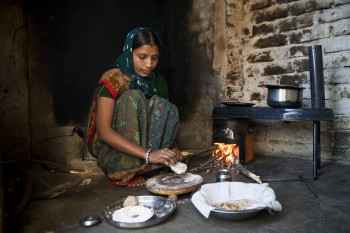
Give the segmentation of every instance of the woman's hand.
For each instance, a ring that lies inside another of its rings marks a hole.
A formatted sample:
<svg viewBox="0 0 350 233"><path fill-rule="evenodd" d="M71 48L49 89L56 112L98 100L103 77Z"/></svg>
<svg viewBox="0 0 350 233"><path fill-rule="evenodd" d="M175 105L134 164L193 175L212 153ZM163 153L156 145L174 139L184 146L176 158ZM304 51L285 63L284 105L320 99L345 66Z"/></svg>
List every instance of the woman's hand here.
<svg viewBox="0 0 350 233"><path fill-rule="evenodd" d="M152 150L149 156L149 162L152 163L162 163L168 166L182 160L182 156L181 153L176 149L172 149L164 148L162 149L156 150Z"/></svg>
<svg viewBox="0 0 350 233"><path fill-rule="evenodd" d="M179 162L182 161L183 157L181 153L177 148L172 148L174 149L169 149L172 151L176 153L176 155L177 161L175 162Z"/></svg>

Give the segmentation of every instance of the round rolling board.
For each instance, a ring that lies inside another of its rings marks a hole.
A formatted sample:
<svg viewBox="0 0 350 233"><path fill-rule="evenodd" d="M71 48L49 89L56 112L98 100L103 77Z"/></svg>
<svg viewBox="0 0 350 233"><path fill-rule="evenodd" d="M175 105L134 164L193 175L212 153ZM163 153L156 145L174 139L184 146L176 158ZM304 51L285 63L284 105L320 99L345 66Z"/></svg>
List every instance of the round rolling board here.
<svg viewBox="0 0 350 233"><path fill-rule="evenodd" d="M148 191L158 194L164 195L168 195L170 200L177 201L177 195L188 193L193 191L197 189L202 185L204 180L200 175L188 173L181 174L171 173L163 174L155 176L151 178L146 181L146 187Z"/></svg>

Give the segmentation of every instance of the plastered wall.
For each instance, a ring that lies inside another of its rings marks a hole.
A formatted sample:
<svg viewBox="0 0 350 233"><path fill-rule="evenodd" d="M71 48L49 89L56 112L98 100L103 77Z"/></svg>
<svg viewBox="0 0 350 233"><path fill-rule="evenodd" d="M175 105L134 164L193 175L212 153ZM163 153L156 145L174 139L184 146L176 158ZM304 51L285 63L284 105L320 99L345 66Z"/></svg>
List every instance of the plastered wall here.
<svg viewBox="0 0 350 233"><path fill-rule="evenodd" d="M178 137L180 149L204 149L212 145L212 111L215 106L221 106L221 101L251 102L258 106L266 106L266 90L257 86L264 83L275 83L296 84L305 87L303 103L304 107L310 107L309 75L307 47L316 44L323 45L326 106L334 109L336 121L321 123L322 137L322 158L341 161L349 161L350 129L349 74L350 60L350 0L299 0L254 0L238 1L230 0L152 1L147 3L148 10L153 10L154 14L144 14L143 2L106 1L104 5L93 1L76 1L72 3L56 1L7 1L0 1L0 41L0 77L0 135L3 159L27 157L43 153L46 133L50 128L83 125L91 99L93 87L103 72L119 54L125 35L130 28L144 23L157 29L163 41L164 48L158 70L167 78L171 95L170 100L179 107L181 124ZM255 154L280 156L300 156L312 158L312 122L255 121ZM139 11L135 17L129 18L129 12ZM110 14L114 9L118 9L121 14Z"/></svg>
<svg viewBox="0 0 350 233"><path fill-rule="evenodd" d="M267 89L257 86L261 84L290 84L305 87L304 92L303 107L311 107L311 99L309 75L308 46L313 45L322 45L323 49L326 107L333 109L336 117L335 121L321 123L322 158L343 161L350 161L350 126L349 122L350 104L349 93L350 67L350 1L344 0L304 0L296 1L288 0L250 1L238 1L226 0L226 9L227 60L228 64L225 74L226 84L226 101L249 102L254 103L258 106L266 106ZM255 132L255 152L261 154L280 156L302 156L311 158L312 152L312 122L256 121Z"/></svg>

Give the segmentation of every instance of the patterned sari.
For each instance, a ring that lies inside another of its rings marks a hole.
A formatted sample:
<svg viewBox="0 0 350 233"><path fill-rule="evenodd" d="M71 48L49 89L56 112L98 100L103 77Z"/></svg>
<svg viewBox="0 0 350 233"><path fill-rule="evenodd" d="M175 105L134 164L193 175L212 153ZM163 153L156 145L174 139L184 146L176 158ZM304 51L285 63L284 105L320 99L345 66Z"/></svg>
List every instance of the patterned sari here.
<svg viewBox="0 0 350 233"><path fill-rule="evenodd" d="M144 93L140 90L129 90L130 79L122 72L118 69L114 68L106 72L102 77L95 89L94 97L90 108L87 131L87 142L90 153L97 158L98 164L107 176L110 179L120 185L124 185L133 178L142 174L144 169L148 166L142 159L120 152L102 141L97 136L95 123L97 103L103 87L106 87L116 101L114 114L112 124L112 128L128 140L137 144L144 148L157 149L171 147L175 139L179 124L178 111L177 107L165 99L155 95L148 99L146 98Z"/></svg>

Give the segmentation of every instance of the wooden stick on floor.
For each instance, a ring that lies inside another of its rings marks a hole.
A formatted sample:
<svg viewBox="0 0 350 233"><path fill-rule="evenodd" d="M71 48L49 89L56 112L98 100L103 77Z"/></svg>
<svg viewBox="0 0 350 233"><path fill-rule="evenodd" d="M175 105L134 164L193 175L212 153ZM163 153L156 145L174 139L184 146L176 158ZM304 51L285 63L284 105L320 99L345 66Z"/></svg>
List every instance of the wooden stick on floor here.
<svg viewBox="0 0 350 233"><path fill-rule="evenodd" d="M252 179L260 184L262 184L262 182L260 178L260 176L258 176L248 170L240 164L238 163L236 164L235 162L234 166L237 170L247 177Z"/></svg>
<svg viewBox="0 0 350 233"><path fill-rule="evenodd" d="M53 198L59 196L68 191L74 188L79 186L83 186L88 185L91 181L91 179L77 179L79 180L71 181L69 182L64 184L58 185L46 191L40 193L34 194L32 194L32 198L37 199L48 199Z"/></svg>

